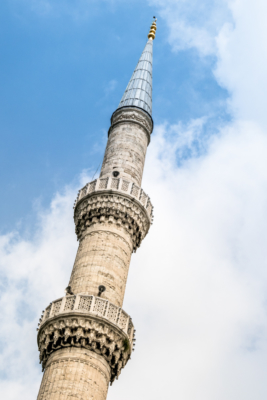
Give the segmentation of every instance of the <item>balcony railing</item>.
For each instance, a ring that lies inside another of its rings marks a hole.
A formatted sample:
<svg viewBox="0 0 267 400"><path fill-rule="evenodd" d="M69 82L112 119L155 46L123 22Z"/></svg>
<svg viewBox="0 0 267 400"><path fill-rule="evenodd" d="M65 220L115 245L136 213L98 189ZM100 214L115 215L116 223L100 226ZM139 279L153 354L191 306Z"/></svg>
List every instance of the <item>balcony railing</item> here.
<svg viewBox="0 0 267 400"><path fill-rule="evenodd" d="M39 328L40 329L43 324L50 319L56 316L65 316L63 315L70 312L77 313L83 313L87 315L93 315L101 317L109 321L114 324L126 333L131 343L134 336L134 327L131 319L129 315L119 307L102 298L91 295L78 294L76 295L69 295L54 301L45 309L41 318Z"/></svg>
<svg viewBox="0 0 267 400"><path fill-rule="evenodd" d="M109 190L121 192L133 197L145 208L151 220L153 217L153 207L150 200L149 196L138 186L134 183L126 180L122 178L115 178L109 177L104 179L99 178L87 184L79 191L78 196L75 202L74 207L75 209L76 203L84 197L94 192L101 191Z"/></svg>

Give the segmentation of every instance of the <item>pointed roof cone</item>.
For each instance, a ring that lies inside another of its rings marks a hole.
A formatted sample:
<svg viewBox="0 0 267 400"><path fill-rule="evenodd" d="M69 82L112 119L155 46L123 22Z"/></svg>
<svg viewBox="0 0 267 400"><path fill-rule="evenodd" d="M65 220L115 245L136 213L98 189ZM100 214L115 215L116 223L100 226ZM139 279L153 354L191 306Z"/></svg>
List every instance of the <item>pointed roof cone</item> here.
<svg viewBox="0 0 267 400"><path fill-rule="evenodd" d="M132 106L140 108L144 110L152 117L152 71L153 49L153 41L155 37L156 27L156 18L151 27L148 36L149 39L146 45L135 69L122 98L119 104L118 108L120 108Z"/></svg>

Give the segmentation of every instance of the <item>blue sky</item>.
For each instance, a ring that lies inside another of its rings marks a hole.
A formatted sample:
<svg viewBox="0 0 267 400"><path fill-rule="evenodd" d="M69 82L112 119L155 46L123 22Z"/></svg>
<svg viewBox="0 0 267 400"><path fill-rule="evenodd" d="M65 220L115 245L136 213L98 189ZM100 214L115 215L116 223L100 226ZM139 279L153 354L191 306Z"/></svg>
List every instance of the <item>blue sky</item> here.
<svg viewBox="0 0 267 400"><path fill-rule="evenodd" d="M0 101L1 105L1 169L2 205L0 213L2 234L15 227L24 229L25 218L31 218L33 204L36 200L45 207L55 192L78 177L82 170L95 170L102 159L110 116L117 106L144 46L151 21L157 9L141 1L115 2L90 2L90 7L84 2L56 2L57 6L45 7L42 3L10 1L3 0L0 5L1 87ZM174 51L168 41L168 27L165 20L159 16L157 36L154 48L153 116L155 124L185 122L195 118L208 117L207 126L216 131L215 119L229 120L229 114L226 109L227 91L219 86L212 71L217 59L212 55L202 58L194 48Z"/></svg>
<svg viewBox="0 0 267 400"><path fill-rule="evenodd" d="M158 29L154 44L153 105L154 130L147 154L142 186L154 205L154 223L141 247L132 257L123 308L132 318L137 331L136 351L117 382L109 389L108 400L132 400L176 398L186 400L265 400L267 395L265 375L267 355L267 116L267 28L266 24L267 4L262 0L150 0L142 1L98 0L2 0L0 6L0 80L1 183L0 232L0 382L2 398L28 400L36 398L42 376L36 344L36 327L42 310L53 300L63 296L69 279L78 245L74 232L73 203L79 189L91 179L103 157L111 115L117 106L144 47L153 15L158 16Z"/></svg>

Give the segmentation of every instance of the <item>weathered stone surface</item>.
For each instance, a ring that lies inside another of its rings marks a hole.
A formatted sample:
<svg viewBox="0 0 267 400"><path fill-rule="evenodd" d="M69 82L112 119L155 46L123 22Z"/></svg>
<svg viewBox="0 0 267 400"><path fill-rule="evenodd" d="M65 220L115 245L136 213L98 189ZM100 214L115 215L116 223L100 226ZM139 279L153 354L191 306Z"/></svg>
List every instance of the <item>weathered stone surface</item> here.
<svg viewBox="0 0 267 400"><path fill-rule="evenodd" d="M152 131L152 121L150 117L147 113L137 108L132 107L119 109L112 115L111 126L109 131L109 135L100 176L101 179L110 176L113 171L116 171L120 172L120 176L130 180L137 184L139 186L141 185L144 165L146 152L150 139L150 135Z"/></svg>
<svg viewBox="0 0 267 400"><path fill-rule="evenodd" d="M105 400L107 395L108 388L111 373L109 365L103 357L89 350L71 346L73 347L62 348L50 355L43 377L37 400L65 400L73 398L91 400Z"/></svg>
<svg viewBox="0 0 267 400"><path fill-rule="evenodd" d="M114 224L131 237L133 250L135 250L140 246L141 242L148 232L150 225L150 220L145 209L138 203L125 196L118 194L98 193L96 192L83 199L83 201L78 203L75 209L74 217L76 228L76 233L79 240L86 234L88 228L96 223L100 223L110 225Z"/></svg>
<svg viewBox="0 0 267 400"><path fill-rule="evenodd" d="M99 297L81 295L67 296L57 300L47 307L42 318L38 334L38 346L40 353L40 363L42 363L44 370L49 365L51 354L61 349L72 347L83 348L102 356L108 364L110 369L109 377L111 384L120 374L121 370L126 364L131 354L134 340L134 328L130 317L120 308Z"/></svg>
<svg viewBox="0 0 267 400"><path fill-rule="evenodd" d="M82 199L87 198L93 194L120 194L138 203L146 212L150 221L153 219L153 208L149 196L141 188L131 181L120 178L107 177L102 179L96 179L93 181L86 184L79 192L76 200L74 205L74 209L76 209L77 204L81 202Z"/></svg>
<svg viewBox="0 0 267 400"><path fill-rule="evenodd" d="M104 285L106 289L102 296L118 306L122 307L128 273L132 250L132 243L130 235L121 230L114 224L107 225L99 223L87 228L87 232L80 241L79 247L77 253L69 284L74 293L80 293L91 294L97 296L99 285Z"/></svg>
<svg viewBox="0 0 267 400"><path fill-rule="evenodd" d="M40 321L38 336L38 345L40 353L40 360L45 371L37 400L67 400L72 398L83 399L106 400L108 385L116 379L129 359L134 345L134 328L130 317L121 309L125 291L131 255L140 245L152 224L153 216L153 209L150 199L140 187L141 183L146 152L153 126L152 118L145 112L133 107L116 110L113 115L104 159L99 179L89 183L80 191L74 207L74 217L79 245L69 284L70 295L52 302L46 309ZM100 285L106 287L100 298L98 293Z"/></svg>
<svg viewBox="0 0 267 400"><path fill-rule="evenodd" d="M89 294L97 295L99 285L103 285L107 288L103 296L118 306L122 306L126 285L131 255L140 245L147 233L153 220L153 208L149 198L142 189L133 183L122 179L105 178L96 180L86 185L79 193L74 210L74 217L77 235L80 243L69 284L75 294L82 292Z"/></svg>

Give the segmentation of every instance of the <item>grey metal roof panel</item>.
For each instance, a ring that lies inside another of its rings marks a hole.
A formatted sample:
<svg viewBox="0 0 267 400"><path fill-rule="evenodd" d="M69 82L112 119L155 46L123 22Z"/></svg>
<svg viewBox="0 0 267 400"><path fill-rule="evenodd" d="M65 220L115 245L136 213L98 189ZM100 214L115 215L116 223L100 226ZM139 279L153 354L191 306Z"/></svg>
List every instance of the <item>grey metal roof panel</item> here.
<svg viewBox="0 0 267 400"><path fill-rule="evenodd" d="M125 106L136 106L142 108L146 111L152 116L152 70L153 48L153 40L148 40L141 56L130 80L119 104L118 108L121 108Z"/></svg>

